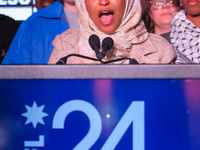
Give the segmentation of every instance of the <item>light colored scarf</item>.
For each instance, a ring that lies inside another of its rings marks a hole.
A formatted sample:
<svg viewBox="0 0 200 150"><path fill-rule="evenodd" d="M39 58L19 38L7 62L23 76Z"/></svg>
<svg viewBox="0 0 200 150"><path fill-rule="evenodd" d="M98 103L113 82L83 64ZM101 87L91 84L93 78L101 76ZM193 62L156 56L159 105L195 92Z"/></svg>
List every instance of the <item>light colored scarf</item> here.
<svg viewBox="0 0 200 150"><path fill-rule="evenodd" d="M81 36L78 43L78 47L79 53L85 55L96 58L95 52L91 49L88 43L88 39L90 35L95 34L99 36L101 43L104 38L109 36L110 37L114 40L114 45L112 49L113 50L108 51L106 57L102 60L116 59L114 58L128 57L130 51L133 44L136 44L144 42L148 37L148 33L141 18L141 9L140 0L125 0L126 2L126 6L122 21L119 27L113 33L108 35L103 32L100 30L98 28L93 22L90 18L86 9L85 2L85 0L75 0L79 19L80 26ZM88 63L84 61L83 63Z"/></svg>

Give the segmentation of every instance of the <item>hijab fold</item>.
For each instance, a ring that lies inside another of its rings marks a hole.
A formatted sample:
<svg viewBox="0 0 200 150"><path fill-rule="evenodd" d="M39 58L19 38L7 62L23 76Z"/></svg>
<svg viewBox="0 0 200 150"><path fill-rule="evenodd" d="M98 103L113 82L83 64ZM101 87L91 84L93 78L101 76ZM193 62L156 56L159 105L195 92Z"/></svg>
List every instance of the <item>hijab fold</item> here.
<svg viewBox="0 0 200 150"><path fill-rule="evenodd" d="M111 37L114 41L114 45L112 49L113 50L108 51L108 55L103 59L105 61L111 58L114 59L116 58L127 57L129 56L129 53L133 44L138 44L144 42L148 37L148 33L141 18L141 9L140 0L125 0L126 2L126 6L122 21L120 25L113 33L108 35L100 30L93 22L90 18L85 5L85 0L75 0L79 19L80 27L80 31L81 35L78 44L78 49L80 54L85 55L96 58L95 52L90 48L88 41L90 35L95 34L99 37L101 42L106 37ZM84 60L84 62L87 63L87 60Z"/></svg>

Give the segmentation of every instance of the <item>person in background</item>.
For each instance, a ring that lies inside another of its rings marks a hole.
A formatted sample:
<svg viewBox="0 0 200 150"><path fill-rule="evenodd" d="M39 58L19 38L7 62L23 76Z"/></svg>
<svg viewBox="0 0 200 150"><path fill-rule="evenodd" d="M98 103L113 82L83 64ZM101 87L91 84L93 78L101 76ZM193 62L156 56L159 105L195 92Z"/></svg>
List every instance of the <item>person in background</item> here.
<svg viewBox="0 0 200 150"><path fill-rule="evenodd" d="M146 15L145 19L144 20L146 25L149 32L157 34L162 36L169 41L169 34L171 30L171 22L174 13L179 11L182 9L180 5L180 0L147 0L148 10L143 16Z"/></svg>
<svg viewBox="0 0 200 150"><path fill-rule="evenodd" d="M175 14L173 19L172 22L170 37L171 42L173 45L178 55L178 57L176 61L176 63L200 63L200 0L182 0L183 7L184 9L180 11Z"/></svg>
<svg viewBox="0 0 200 150"><path fill-rule="evenodd" d="M47 63L52 52L53 48L52 42L56 35L61 33L70 28L78 28L79 26L77 14L74 0L64 0L62 5L59 1L53 3L47 7L40 9L20 25L19 29L11 44L11 45L5 57L2 62L2 64L47 64Z"/></svg>
<svg viewBox="0 0 200 150"><path fill-rule="evenodd" d="M89 45L88 40L91 35L96 34L100 39L100 44L106 37L110 37L113 39L114 43L111 49L106 54L105 52L105 57L101 58L99 57L101 61L106 61L130 57L128 58L133 58L140 64L157 64L161 63L165 64L172 63L176 57L176 54L171 44L169 44L166 40L159 36L154 34L148 33L141 18L142 12L141 7L140 0L75 0L79 19L80 27L79 29L70 29L66 31L60 35L56 36L55 40L53 41L54 49L50 57L48 64L55 64L63 57L67 56L71 54L78 54L90 57L91 58L95 58L97 57L94 50ZM67 62L67 64L100 64L100 61L96 61L85 59L78 57L70 57ZM110 64L125 64L129 63L129 60L125 59L124 60L115 62ZM104 51L103 50L102 46L100 46L100 52Z"/></svg>
<svg viewBox="0 0 200 150"><path fill-rule="evenodd" d="M18 29L19 25L19 23L10 17L2 14L0 14L0 63L1 63L5 55L8 50L13 38L14 38L15 35Z"/></svg>
<svg viewBox="0 0 200 150"><path fill-rule="evenodd" d="M56 0L36 0L36 6L37 10L50 6L53 2L58 1Z"/></svg>

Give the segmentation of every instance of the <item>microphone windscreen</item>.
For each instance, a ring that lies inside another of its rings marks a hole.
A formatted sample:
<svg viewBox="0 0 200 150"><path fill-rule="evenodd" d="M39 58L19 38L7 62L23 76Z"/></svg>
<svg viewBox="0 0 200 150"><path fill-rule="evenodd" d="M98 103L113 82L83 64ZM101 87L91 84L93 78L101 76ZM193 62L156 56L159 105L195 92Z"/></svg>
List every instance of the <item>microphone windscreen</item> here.
<svg viewBox="0 0 200 150"><path fill-rule="evenodd" d="M111 49L113 47L114 43L113 39L109 37L105 37L107 38L103 39L102 44L103 50L106 46L106 51Z"/></svg>
<svg viewBox="0 0 200 150"><path fill-rule="evenodd" d="M94 34L92 34L89 38L89 44L92 49L95 50L95 46L97 46L99 50L100 48L100 40L98 36Z"/></svg>

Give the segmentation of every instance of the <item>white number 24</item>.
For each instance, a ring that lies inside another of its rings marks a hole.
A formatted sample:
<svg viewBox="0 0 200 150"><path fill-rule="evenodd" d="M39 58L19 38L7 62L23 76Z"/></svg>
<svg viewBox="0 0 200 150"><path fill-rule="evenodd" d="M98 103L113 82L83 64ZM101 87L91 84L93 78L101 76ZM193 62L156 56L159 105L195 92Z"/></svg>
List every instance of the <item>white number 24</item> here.
<svg viewBox="0 0 200 150"><path fill-rule="evenodd" d="M132 140L133 138L132 145L132 150L143 150L145 149L144 122L144 102L142 101L133 101L128 108L108 138L101 149L102 150L114 150L117 145L125 133L128 128L131 124L132 122ZM59 107L54 116L52 128L55 129L64 129L64 125L66 117L72 112L75 111L80 111L86 114L89 120L90 126L89 130L86 136L75 146L73 150L89 150L98 139L100 135L102 128L102 123L100 115L96 108L94 106L87 102L82 100L72 100L65 103Z"/></svg>

